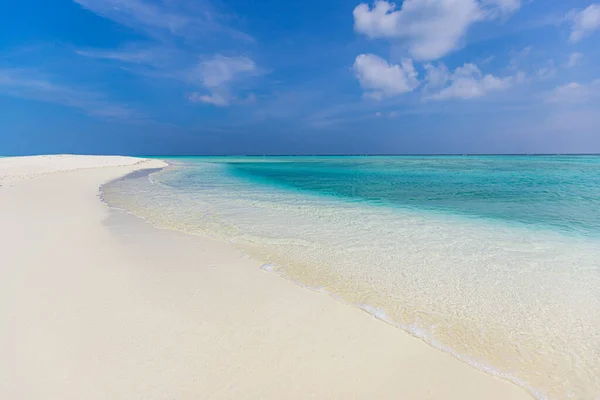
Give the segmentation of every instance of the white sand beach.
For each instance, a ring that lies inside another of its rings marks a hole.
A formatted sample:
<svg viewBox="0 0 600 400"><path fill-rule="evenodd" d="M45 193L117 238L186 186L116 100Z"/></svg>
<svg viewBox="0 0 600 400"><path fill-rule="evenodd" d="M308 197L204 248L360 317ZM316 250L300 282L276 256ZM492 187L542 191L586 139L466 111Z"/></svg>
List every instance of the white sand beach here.
<svg viewBox="0 0 600 400"><path fill-rule="evenodd" d="M134 217L108 207L98 198L101 184L136 170L166 166L162 161L124 157L64 156L0 158L0 399L121 400L264 399L484 399L488 400L531 399L530 395L516 385L484 373L355 308L261 270L261 261L248 258L225 242L158 229Z"/></svg>

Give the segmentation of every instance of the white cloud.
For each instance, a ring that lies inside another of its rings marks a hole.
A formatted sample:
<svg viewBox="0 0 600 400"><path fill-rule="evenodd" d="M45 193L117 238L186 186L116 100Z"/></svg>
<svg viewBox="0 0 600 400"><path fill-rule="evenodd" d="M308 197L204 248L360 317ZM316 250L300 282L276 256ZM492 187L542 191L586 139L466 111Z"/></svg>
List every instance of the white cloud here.
<svg viewBox="0 0 600 400"><path fill-rule="evenodd" d="M572 43L576 43L580 41L584 38L591 35L596 30L600 28L600 4L593 4L580 11L571 11L568 16L572 21L573 24L570 36L570 40Z"/></svg>
<svg viewBox="0 0 600 400"><path fill-rule="evenodd" d="M370 38L381 38L400 39L404 41L411 56L418 60L432 60L440 58L459 47L464 36L471 25L477 22L493 18L498 15L516 11L520 6L520 0L405 0L399 9L394 3L383 1L376 1L373 7L363 3L357 6L353 11L355 32L364 34Z"/></svg>
<svg viewBox="0 0 600 400"><path fill-rule="evenodd" d="M579 52L575 52L571 54L570 55L567 64L566 63L567 68L572 68L578 66L582 61L585 55Z"/></svg>
<svg viewBox="0 0 600 400"><path fill-rule="evenodd" d="M255 95L251 93L245 98L240 99L232 95L226 90L219 92L215 92L209 95L203 95L197 92L194 92L187 96L187 99L192 102L199 102L208 104L212 104L216 106L227 106L234 102L238 104L254 104L257 100Z"/></svg>
<svg viewBox="0 0 600 400"><path fill-rule="evenodd" d="M500 78L490 74L483 75L476 65L467 63L450 73L444 65L434 66L429 63L426 67L427 73L425 81L426 83L425 88L427 93L424 99L445 100L453 98L466 99L478 98L484 96L490 92L504 90L510 87L514 84L522 80L522 76L518 74L514 76Z"/></svg>
<svg viewBox="0 0 600 400"><path fill-rule="evenodd" d="M530 62L526 62L532 51L534 47L528 46L518 51L510 51L510 61L509 68L515 70L519 70L523 64L530 64Z"/></svg>
<svg viewBox="0 0 600 400"><path fill-rule="evenodd" d="M484 65L488 64L493 61L496 57L497 56L491 55L480 61L480 65Z"/></svg>
<svg viewBox="0 0 600 400"><path fill-rule="evenodd" d="M191 70L187 75L187 79L192 83L200 84L209 90L210 94L193 93L187 98L193 102L201 102L211 104L218 106L226 106L238 99L231 94L230 85L234 81L260 74L260 70L252 59L243 56L229 57L218 54L210 58L201 60L196 67Z"/></svg>
<svg viewBox="0 0 600 400"><path fill-rule="evenodd" d="M397 117L398 116L398 112L396 111L384 112L378 111L376 112L375 113L375 117L380 118L387 118L392 119Z"/></svg>
<svg viewBox="0 0 600 400"><path fill-rule="evenodd" d="M546 64L542 67L539 68L536 72L537 77L542 80L547 80L556 77L557 73L557 70L555 64L553 60L548 60Z"/></svg>
<svg viewBox="0 0 600 400"><path fill-rule="evenodd" d="M411 59L404 60L401 65L388 64L384 59L372 54L360 54L356 59L353 68L357 78L362 88L368 91L364 94L375 99L380 99L393 96L412 91L419 86L418 76Z"/></svg>
<svg viewBox="0 0 600 400"><path fill-rule="evenodd" d="M484 0L484 4L487 4L495 6L502 12L507 13L511 13L517 11L521 6L521 0Z"/></svg>
<svg viewBox="0 0 600 400"><path fill-rule="evenodd" d="M204 86L211 88L222 86L224 84L232 81L242 76L256 73L258 69L254 61L246 56L229 57L218 54L201 61L192 73L192 80L198 74Z"/></svg>
<svg viewBox="0 0 600 400"><path fill-rule="evenodd" d="M47 80L36 77L34 73L30 71L5 69L0 71L0 92L16 97L60 105L81 110L89 115L114 119L129 119L136 118L136 113L129 107L125 105L113 103L107 99L104 95L87 90L82 90L67 86L53 83Z"/></svg>
<svg viewBox="0 0 600 400"><path fill-rule="evenodd" d="M473 0L442 0L438 1L422 0L406 0L398 10L393 2L377 1L372 9L364 2L354 9L355 30L366 35L371 38L400 38L406 40L410 54L415 58L421 60L437 59L455 49L471 24L483 18L477 2Z"/></svg>
<svg viewBox="0 0 600 400"><path fill-rule="evenodd" d="M582 103L600 97L600 80L596 80L588 84L582 84L575 82L570 83L556 87L555 89L546 95L545 101L549 103Z"/></svg>
<svg viewBox="0 0 600 400"><path fill-rule="evenodd" d="M202 95L197 92L193 92L188 96L188 100L192 102L199 102L216 105L217 106L224 106L229 105L231 98L215 93L208 95Z"/></svg>
<svg viewBox="0 0 600 400"><path fill-rule="evenodd" d="M85 57L109 60L132 64L141 64L153 66L167 64L178 55L172 49L164 48L160 48L148 46L129 45L122 48L116 49L79 49L74 51L78 54Z"/></svg>
<svg viewBox="0 0 600 400"><path fill-rule="evenodd" d="M426 72L425 83L425 91L439 89L446 85L451 75L447 68L444 64L439 64L437 67L432 64L426 64L424 68L425 68Z"/></svg>
<svg viewBox="0 0 600 400"><path fill-rule="evenodd" d="M233 92L232 82L261 73L254 61L246 57L228 57L217 54L212 56L204 57L198 62L191 55L196 55L204 49L231 43L230 39L234 39L236 44L254 41L252 37L231 27L231 22L236 20L233 16L221 14L213 5L219 3L208 0L72 0L94 13L128 27L147 36L149 40L143 42L130 44L117 49L82 49L75 51L80 55L88 57L115 61L124 64L127 70L148 77L181 81L197 89L200 86L206 89L206 93L194 92L186 96L191 102L201 102L221 106L225 106L235 102L248 104L253 102L252 98L238 99Z"/></svg>
<svg viewBox="0 0 600 400"><path fill-rule="evenodd" d="M183 37L189 40L197 40L200 36L204 37L208 34L223 33L233 37L245 40L253 40L249 35L234 29L219 21L228 19L215 10L208 1L183 0L175 1L145 0L72 0L85 8L103 17L155 37L176 36Z"/></svg>
<svg viewBox="0 0 600 400"><path fill-rule="evenodd" d="M168 30L176 34L182 30L191 23L190 18L161 8L159 4L155 4L141 0L73 0L85 8L106 18L112 19L122 24L133 27L156 28Z"/></svg>
<svg viewBox="0 0 600 400"><path fill-rule="evenodd" d="M194 92L186 96L189 101L206 103L221 106L226 106L234 102L250 104L256 101L254 96L244 100L238 99L232 94L232 84L249 77L259 75L264 73L251 58L243 56L237 56L229 57L218 54L202 58L191 67L181 66L181 64L189 63L184 54L169 47L155 47L147 48L134 45L129 45L120 49L110 50L76 50L78 54L88 57L117 61L124 64L129 71L150 77L177 80L196 87L201 86L207 89L211 93L205 94Z"/></svg>

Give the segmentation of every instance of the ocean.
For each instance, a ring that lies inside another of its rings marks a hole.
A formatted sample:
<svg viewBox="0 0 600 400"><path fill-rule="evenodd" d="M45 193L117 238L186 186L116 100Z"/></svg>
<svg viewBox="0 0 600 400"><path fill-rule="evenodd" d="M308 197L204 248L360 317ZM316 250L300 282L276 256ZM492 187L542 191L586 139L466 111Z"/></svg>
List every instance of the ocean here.
<svg viewBox="0 0 600 400"><path fill-rule="evenodd" d="M191 157L165 158L172 166L149 174L137 174L103 186L103 198L112 206L132 212L158 227L217 237L263 261L266 270L361 309L486 372L511 380L541 399L600 399L600 156L341 156L337 157Z"/></svg>

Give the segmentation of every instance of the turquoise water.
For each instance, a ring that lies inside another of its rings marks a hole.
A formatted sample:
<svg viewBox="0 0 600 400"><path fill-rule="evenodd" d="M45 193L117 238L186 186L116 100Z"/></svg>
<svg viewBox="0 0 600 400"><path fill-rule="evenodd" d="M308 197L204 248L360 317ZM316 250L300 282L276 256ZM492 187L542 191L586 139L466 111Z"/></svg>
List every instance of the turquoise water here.
<svg viewBox="0 0 600 400"><path fill-rule="evenodd" d="M539 398L598 399L600 391L600 157L586 156L466 156L437 157L199 157L170 159L172 166L160 172L115 182L103 188L108 203L131 211L157 225L191 233L208 234L227 241L269 264L268 270L357 306L474 366L517 383Z"/></svg>
<svg viewBox="0 0 600 400"><path fill-rule="evenodd" d="M586 234L600 234L600 157L535 157L396 157L346 157L320 158L293 158L278 162L235 162L228 164L232 174L267 184L276 185L359 201L367 201L376 204L440 211L482 218L488 218L534 225Z"/></svg>

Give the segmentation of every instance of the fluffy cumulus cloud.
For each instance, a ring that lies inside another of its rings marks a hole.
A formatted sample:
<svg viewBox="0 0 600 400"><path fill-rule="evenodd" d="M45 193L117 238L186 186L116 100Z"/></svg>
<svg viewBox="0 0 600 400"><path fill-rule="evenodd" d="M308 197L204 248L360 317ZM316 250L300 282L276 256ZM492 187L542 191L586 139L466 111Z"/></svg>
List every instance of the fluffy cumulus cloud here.
<svg viewBox="0 0 600 400"><path fill-rule="evenodd" d="M405 0L399 8L393 3L385 1L376 1L372 7L363 3L354 8L354 27L356 32L363 34L370 38L384 38L401 40L405 43L411 56L418 60L432 60L440 58L460 46L462 40L470 26L477 22L492 18L498 15L516 11L520 6L520 0Z"/></svg>
<svg viewBox="0 0 600 400"><path fill-rule="evenodd" d="M415 68L411 60L404 60L401 65L390 64L385 60L373 54L360 54L356 59L353 68L357 78L362 88L366 91L364 95L378 100L385 97L389 97L412 91L419 86L419 82Z"/></svg>
<svg viewBox="0 0 600 400"><path fill-rule="evenodd" d="M570 103L575 104L587 102L600 97L600 80L596 80L590 83L584 84L573 82L559 86L549 93L547 95L545 99L547 103Z"/></svg>
<svg viewBox="0 0 600 400"><path fill-rule="evenodd" d="M584 38L590 36L592 33L600 28L600 4L593 4L582 10L578 11L572 11L569 16L572 22L572 30L570 36L570 40L572 43L576 43L580 41Z"/></svg>
<svg viewBox="0 0 600 400"><path fill-rule="evenodd" d="M258 75L260 71L253 60L245 56L229 57L218 54L210 58L201 60L196 67L189 72L188 76L188 80L193 83L198 83L205 87L210 93L206 94L202 94L195 92L188 96L188 99L193 102L201 102L211 104L218 106L226 106L238 99L231 94L230 85L234 81L252 76Z"/></svg>
<svg viewBox="0 0 600 400"><path fill-rule="evenodd" d="M198 74L204 86L211 88L222 86L224 84L230 82L243 75L256 73L257 69L255 62L251 59L245 56L229 57L218 54L210 58L201 61L198 65L195 70Z"/></svg>
<svg viewBox="0 0 600 400"><path fill-rule="evenodd" d="M426 92L425 99L444 100L455 98L462 99L470 99L482 97L491 92L507 89L520 80L520 76L513 76L500 78L490 74L484 75L476 65L468 63L456 69L452 74L444 65L435 66L430 64L426 65L425 92Z"/></svg>
<svg viewBox="0 0 600 400"><path fill-rule="evenodd" d="M260 70L252 59L242 56L229 57L218 54L214 55L205 54L198 63L195 55L203 53L210 45L228 43L234 44L254 42L252 37L229 26L227 22L236 19L220 13L214 5L219 2L190 0L167 1L163 0L73 0L84 8L103 17L114 21L146 36L145 40L128 44L116 49L80 49L76 52L82 56L125 64L128 71L159 79L169 79L189 84L189 92L201 87L205 92L191 92L186 96L189 101L224 106L234 103L251 103L252 95L241 101L235 93L233 83L248 77L258 75Z"/></svg>

